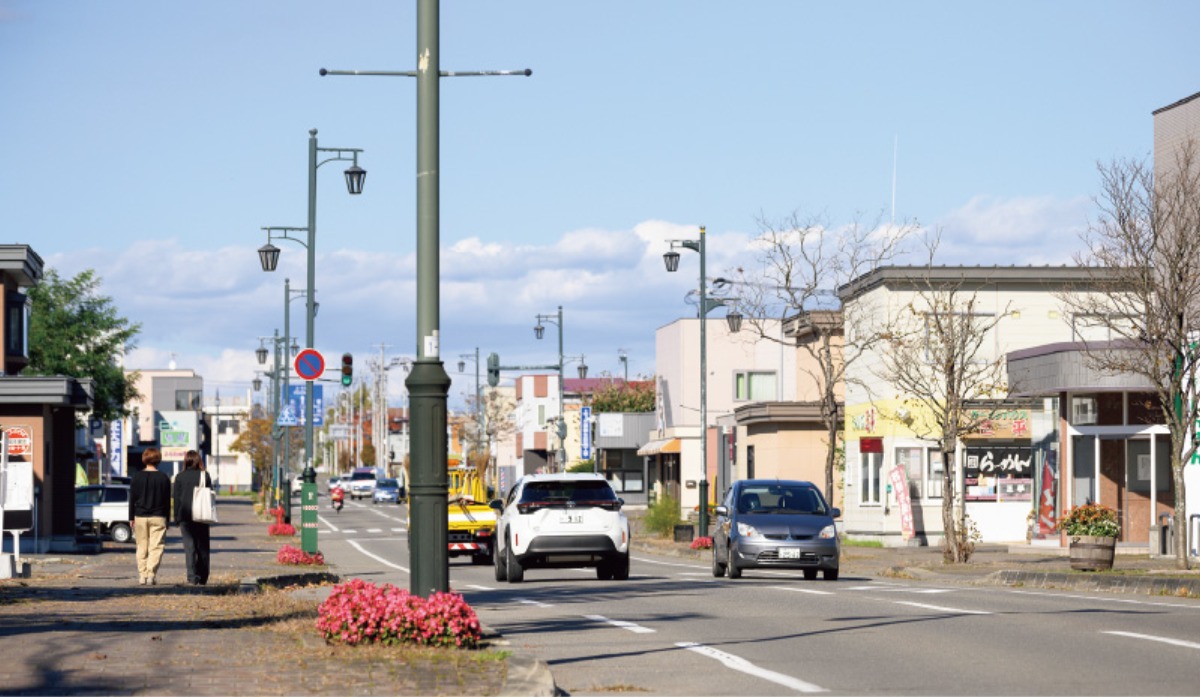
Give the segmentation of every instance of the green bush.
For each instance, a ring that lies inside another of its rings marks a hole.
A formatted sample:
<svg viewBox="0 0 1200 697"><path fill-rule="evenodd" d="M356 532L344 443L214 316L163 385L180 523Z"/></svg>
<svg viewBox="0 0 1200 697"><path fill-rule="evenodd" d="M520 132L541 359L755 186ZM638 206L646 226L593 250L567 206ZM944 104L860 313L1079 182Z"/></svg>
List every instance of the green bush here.
<svg viewBox="0 0 1200 697"><path fill-rule="evenodd" d="M643 521L643 526L646 531L663 536L673 535L674 526L682 522L680 514L680 505L678 500L669 496L665 496L649 505Z"/></svg>
<svg viewBox="0 0 1200 697"><path fill-rule="evenodd" d="M585 460L581 460L568 466L567 472L572 473L590 473L594 472L595 464L592 459L587 459Z"/></svg>

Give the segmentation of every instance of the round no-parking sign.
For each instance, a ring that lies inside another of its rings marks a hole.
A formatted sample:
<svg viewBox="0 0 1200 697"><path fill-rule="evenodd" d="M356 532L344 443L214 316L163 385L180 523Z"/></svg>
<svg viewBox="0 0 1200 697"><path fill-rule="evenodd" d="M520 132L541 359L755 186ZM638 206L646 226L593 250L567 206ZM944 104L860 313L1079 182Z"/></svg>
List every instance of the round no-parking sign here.
<svg viewBox="0 0 1200 697"><path fill-rule="evenodd" d="M7 451L9 456L26 456L31 452L32 440L30 430L26 427L20 426L5 428L5 433L8 439L8 449Z"/></svg>
<svg viewBox="0 0 1200 697"><path fill-rule="evenodd" d="M303 379L309 381L317 380L323 374L325 363L323 356L317 350L310 348L306 348L297 355L294 362L294 366L297 374Z"/></svg>

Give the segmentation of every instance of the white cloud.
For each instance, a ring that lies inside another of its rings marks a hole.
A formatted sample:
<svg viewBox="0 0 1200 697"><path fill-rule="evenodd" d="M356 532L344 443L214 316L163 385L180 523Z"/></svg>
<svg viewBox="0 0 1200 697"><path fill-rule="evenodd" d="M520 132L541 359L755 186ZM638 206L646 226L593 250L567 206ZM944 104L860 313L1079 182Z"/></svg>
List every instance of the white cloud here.
<svg viewBox="0 0 1200 697"><path fill-rule="evenodd" d="M938 263L953 264L1004 265L1009 264L1070 264L1074 253L1081 248L1079 235L1085 229L1092 202L1085 196L1063 199L1046 196L1007 198L976 196L959 208L952 210L935 223L934 227L942 230L942 240L937 257Z"/></svg>

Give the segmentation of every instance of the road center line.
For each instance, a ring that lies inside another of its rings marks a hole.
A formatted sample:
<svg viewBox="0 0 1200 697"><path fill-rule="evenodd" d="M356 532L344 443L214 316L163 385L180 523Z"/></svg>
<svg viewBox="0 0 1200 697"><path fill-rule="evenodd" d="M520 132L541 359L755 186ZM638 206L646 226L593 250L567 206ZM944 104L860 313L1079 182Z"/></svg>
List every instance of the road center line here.
<svg viewBox="0 0 1200 697"><path fill-rule="evenodd" d="M827 692L827 689L798 679L787 675L759 667L740 657L704 645L691 642L677 642L675 645L719 661L727 667L750 675L764 679L800 692L810 693Z"/></svg>
<svg viewBox="0 0 1200 697"><path fill-rule="evenodd" d="M1159 642L1188 648L1200 650L1200 643L1136 633L1120 631L1103 631L1100 633Z"/></svg>
<svg viewBox="0 0 1200 697"><path fill-rule="evenodd" d="M518 603L530 605L542 608L549 608L554 607L553 605L530 599L522 598L515 599Z"/></svg>
<svg viewBox="0 0 1200 697"><path fill-rule="evenodd" d="M926 609L956 614L990 615L994 613L986 611L959 609L908 601L893 601L898 604L911 606Z"/></svg>
<svg viewBox="0 0 1200 697"><path fill-rule="evenodd" d="M641 626L631 622L619 620L614 620L598 615L584 615L585 618L595 621L605 623L636 633L655 633L656 630L646 627Z"/></svg>
<svg viewBox="0 0 1200 697"><path fill-rule="evenodd" d="M357 542L353 540L347 540L348 543L365 555L385 565L402 571L406 573L411 573L408 568L395 564L379 556L367 551Z"/></svg>

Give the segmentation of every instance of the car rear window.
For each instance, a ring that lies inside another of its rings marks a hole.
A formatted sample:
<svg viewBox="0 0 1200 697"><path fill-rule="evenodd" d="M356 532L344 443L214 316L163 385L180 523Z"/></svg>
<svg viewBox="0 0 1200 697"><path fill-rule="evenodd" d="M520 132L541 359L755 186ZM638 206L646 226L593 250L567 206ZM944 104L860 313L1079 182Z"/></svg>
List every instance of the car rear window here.
<svg viewBox="0 0 1200 697"><path fill-rule="evenodd" d="M351 481L373 480L376 478L373 472L356 472L351 475Z"/></svg>
<svg viewBox="0 0 1200 697"><path fill-rule="evenodd" d="M528 483L522 491L521 503L542 503L551 504L572 502L577 504L591 502L612 502L617 498L611 487L605 480L564 480L560 481L538 481Z"/></svg>
<svg viewBox="0 0 1200 697"><path fill-rule="evenodd" d="M377 481L377 486L381 488L398 488L397 480L393 479L385 479Z"/></svg>

